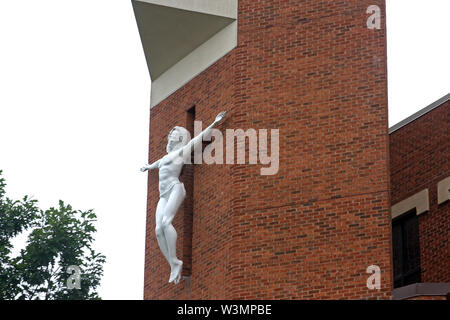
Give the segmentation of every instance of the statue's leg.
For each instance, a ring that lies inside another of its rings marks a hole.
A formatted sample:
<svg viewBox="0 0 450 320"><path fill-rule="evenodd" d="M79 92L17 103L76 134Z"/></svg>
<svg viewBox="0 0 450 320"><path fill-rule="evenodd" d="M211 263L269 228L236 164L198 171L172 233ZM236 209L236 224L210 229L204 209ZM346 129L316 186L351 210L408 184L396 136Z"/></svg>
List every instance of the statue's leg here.
<svg viewBox="0 0 450 320"><path fill-rule="evenodd" d="M167 201L165 198L160 198L157 205L156 212L156 225L155 232L158 244L162 253L172 268L172 266L171 262L169 258L169 254L165 237L164 232L163 224L164 212Z"/></svg>
<svg viewBox="0 0 450 320"><path fill-rule="evenodd" d="M186 192L183 184L180 183L173 186L173 188L170 193L167 203L164 210L164 216L162 222L165 237L167 242L168 254L169 258L171 262L172 269L170 278L169 282L175 281L176 284L181 276L182 261L178 260L176 256L176 249L177 233L175 229L172 224L172 222L178 210L186 195Z"/></svg>

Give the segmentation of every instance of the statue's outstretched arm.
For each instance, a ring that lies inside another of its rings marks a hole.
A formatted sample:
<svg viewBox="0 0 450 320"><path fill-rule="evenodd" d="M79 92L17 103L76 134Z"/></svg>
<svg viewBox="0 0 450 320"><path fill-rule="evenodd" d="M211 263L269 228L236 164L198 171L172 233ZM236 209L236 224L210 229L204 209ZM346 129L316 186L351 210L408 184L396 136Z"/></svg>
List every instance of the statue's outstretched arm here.
<svg viewBox="0 0 450 320"><path fill-rule="evenodd" d="M197 146L202 143L203 137L204 136L210 133L211 129L219 122L225 117L226 113L225 111L218 113L213 123L204 130L198 135L189 141L187 145L182 148L181 152L184 154L191 154L192 150Z"/></svg>
<svg viewBox="0 0 450 320"><path fill-rule="evenodd" d="M148 170L153 170L158 168L160 161L161 160L158 160L152 164L148 164L141 168L140 170L143 172L147 171Z"/></svg>

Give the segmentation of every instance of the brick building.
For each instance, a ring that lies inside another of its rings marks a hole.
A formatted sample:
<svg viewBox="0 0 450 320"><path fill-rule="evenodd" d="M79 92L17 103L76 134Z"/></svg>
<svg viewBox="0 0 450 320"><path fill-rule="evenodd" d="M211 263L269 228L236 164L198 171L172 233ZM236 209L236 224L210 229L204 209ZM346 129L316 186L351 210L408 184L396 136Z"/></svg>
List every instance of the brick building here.
<svg viewBox="0 0 450 320"><path fill-rule="evenodd" d="M195 119L208 125L220 111L227 110L227 118L219 129L279 129L279 169L276 175L260 175L262 164L186 165L181 178L187 190L187 196L173 223L178 234L178 257L182 257L184 281L177 285L167 283L169 268L160 251L154 234L156 205L159 198L157 172L149 173L148 188L144 299L391 299L393 290L391 196L394 202L408 196L399 184L408 182L407 177L390 188L389 140L402 144L395 133L389 137L387 115L387 86L385 0L322 1L308 0L275 0L265 1L243 0L134 0L133 5L152 81L150 124L149 163L164 156L168 132L176 125L186 127L192 134ZM369 266L379 267L381 279L379 289L368 289ZM432 281L449 281L437 276L444 265L423 268L423 277ZM420 224L422 230L431 238L434 231ZM368 21L375 21L373 29ZM433 253L423 251L425 257Z"/></svg>
<svg viewBox="0 0 450 320"><path fill-rule="evenodd" d="M450 200L450 135L449 131L450 117L450 94L401 122L390 129L390 157L391 195L393 226L393 234L394 298L401 298L425 296L443 299L450 290Z"/></svg>

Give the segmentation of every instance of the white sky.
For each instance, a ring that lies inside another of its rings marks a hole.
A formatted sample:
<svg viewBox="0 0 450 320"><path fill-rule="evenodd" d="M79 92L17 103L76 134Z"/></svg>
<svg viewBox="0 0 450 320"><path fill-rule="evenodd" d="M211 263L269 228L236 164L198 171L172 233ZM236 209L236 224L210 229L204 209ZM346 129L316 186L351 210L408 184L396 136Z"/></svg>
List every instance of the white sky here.
<svg viewBox="0 0 450 320"><path fill-rule="evenodd" d="M56 206L59 198L81 210L94 209L99 218L96 248L108 257L99 294L105 299L142 299L143 287L144 247L147 175L138 170L147 161L150 84L150 80L130 0L31 0L11 1L1 0L0 5L0 166L7 181L8 197L19 198L28 193L38 200L41 208ZM388 22L389 122L391 126L450 92L450 48L449 35L450 0L387 0Z"/></svg>

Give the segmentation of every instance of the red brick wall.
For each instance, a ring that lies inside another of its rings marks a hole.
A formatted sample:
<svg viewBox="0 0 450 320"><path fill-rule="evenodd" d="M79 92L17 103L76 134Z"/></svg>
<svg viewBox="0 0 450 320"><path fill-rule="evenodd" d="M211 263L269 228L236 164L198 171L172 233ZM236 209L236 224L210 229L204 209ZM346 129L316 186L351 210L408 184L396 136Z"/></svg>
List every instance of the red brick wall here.
<svg viewBox="0 0 450 320"><path fill-rule="evenodd" d="M231 211L230 166L220 166L194 165L193 174L195 178L193 199L188 196L192 191L189 187L188 176L192 166L185 167L182 179L187 190L186 203L193 200L193 208L192 269L193 277L191 289L185 280L178 285L168 284L170 269L168 264L162 255L157 244L154 231L156 205L159 198L158 185L158 174L155 170L149 174L145 271L144 297L148 299L187 298L219 298L225 295L225 283L226 261L231 240L229 236L230 224L225 223ZM233 55L228 55L151 110L149 160L153 162L164 155L168 132L176 125L188 126L187 110L195 106L197 119L201 119L205 124L213 121L216 114L222 110L232 110L232 91L234 60ZM190 226L185 224L187 211L185 203L177 214L173 223L178 234L177 255L180 259L184 254L186 231ZM185 265L183 275L190 274Z"/></svg>
<svg viewBox="0 0 450 320"><path fill-rule="evenodd" d="M152 299L326 299L390 298L392 288L391 261L391 230L389 208L388 148L385 9L384 0L332 1L267 1L239 0L238 47L151 110L149 159L154 161L163 156L169 130L176 125L186 125L186 111L195 104L197 119L208 125L219 111L228 110L227 118L220 129L280 129L280 170L276 176L260 176L260 165L195 165L194 184L192 248L192 279L177 285L168 285L169 268L158 248L154 233L154 214L158 198L157 172L150 172L147 220L145 278L144 298ZM366 8L377 3L383 10L382 30L369 30L366 26ZM366 268L371 265L377 265L382 269L381 290L368 290ZM173 223L179 234L178 257L183 256L184 209L180 209Z"/></svg>
<svg viewBox="0 0 450 320"><path fill-rule="evenodd" d="M392 205L426 188L429 190L430 208L429 212L419 215L419 231L421 258L422 282L450 282L450 201L437 205L437 183L450 175L450 164L449 160L450 144L449 124L450 120L450 102L447 102L416 120L394 132L390 136L391 178L391 193Z"/></svg>

